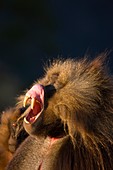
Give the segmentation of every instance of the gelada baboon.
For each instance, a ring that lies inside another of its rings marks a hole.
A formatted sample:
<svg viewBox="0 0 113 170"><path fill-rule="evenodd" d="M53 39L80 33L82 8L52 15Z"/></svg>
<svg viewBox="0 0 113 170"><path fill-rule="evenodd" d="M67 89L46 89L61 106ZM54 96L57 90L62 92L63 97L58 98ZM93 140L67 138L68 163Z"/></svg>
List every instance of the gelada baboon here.
<svg viewBox="0 0 113 170"><path fill-rule="evenodd" d="M105 63L106 54L102 54L91 61L87 60L86 58L78 60L70 59L54 61L45 71L45 76L41 79L37 80L30 90L29 89L19 104L23 102L26 107L28 103L28 108L24 114L24 119L23 124L25 129L29 134L29 135L17 150L13 158L7 167L7 170L77 170L113 170L113 78L108 74Z"/></svg>
<svg viewBox="0 0 113 170"><path fill-rule="evenodd" d="M0 130L0 170L4 170L10 159L12 159L12 157L15 151L22 142L28 135L25 131L23 127L23 124L21 120L17 122L18 118L19 118L25 109L19 109L16 107L14 108L12 108L8 109L2 113L1 113Z"/></svg>

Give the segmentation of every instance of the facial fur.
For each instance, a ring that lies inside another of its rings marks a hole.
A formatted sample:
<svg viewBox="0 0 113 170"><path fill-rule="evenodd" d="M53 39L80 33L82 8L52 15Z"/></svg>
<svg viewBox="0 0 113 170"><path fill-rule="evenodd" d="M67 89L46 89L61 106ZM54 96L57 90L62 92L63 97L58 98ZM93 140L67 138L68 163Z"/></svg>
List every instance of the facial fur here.
<svg viewBox="0 0 113 170"><path fill-rule="evenodd" d="M109 117L109 126L112 125L112 121L111 117L112 107L111 108L113 98L112 81L111 77L106 73L106 69L103 58L106 56L101 55L92 61L87 60L86 58L81 60L77 61L73 59L68 59L63 61L59 60L53 62L50 67L46 68L45 74L44 78L34 82L42 85L46 87L50 85L54 87L55 89L54 93L47 97L47 94L45 94L45 106L44 110L42 114L37 121L31 126L37 126L37 134L38 132L38 127L44 131L45 129L49 131L49 126L55 128L63 125L63 131L69 134L72 138L78 131L83 137L87 136L87 133L92 135L95 131L98 133L104 133L104 128L105 128L101 122L101 118L106 127L108 119ZM50 91L47 93L51 93L51 89ZM98 127L97 125L98 122Z"/></svg>

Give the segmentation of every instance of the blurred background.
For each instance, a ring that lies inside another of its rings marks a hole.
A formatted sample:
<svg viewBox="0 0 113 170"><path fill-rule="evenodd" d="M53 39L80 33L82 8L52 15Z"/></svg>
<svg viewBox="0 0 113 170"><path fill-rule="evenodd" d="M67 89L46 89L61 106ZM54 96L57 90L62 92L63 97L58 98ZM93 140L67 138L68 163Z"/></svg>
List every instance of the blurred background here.
<svg viewBox="0 0 113 170"><path fill-rule="evenodd" d="M11 106L15 103L15 99L18 95L32 84L34 80L38 78L43 75L43 69L44 63L53 58L57 58L58 56L66 58L70 57L72 58L85 56L83 55L87 53L90 54L90 57L94 57L97 54L106 50L113 50L113 0L85 0L87 1L79 0L36 0L0 0L0 110L2 110L10 106ZM113 54L111 51L109 61L109 65L112 73L113 69Z"/></svg>

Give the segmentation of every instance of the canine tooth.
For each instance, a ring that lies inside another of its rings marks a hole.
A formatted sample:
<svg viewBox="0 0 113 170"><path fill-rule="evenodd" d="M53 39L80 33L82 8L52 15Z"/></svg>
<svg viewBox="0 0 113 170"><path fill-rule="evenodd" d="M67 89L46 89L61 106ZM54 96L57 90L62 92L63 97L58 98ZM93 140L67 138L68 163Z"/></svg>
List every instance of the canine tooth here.
<svg viewBox="0 0 113 170"><path fill-rule="evenodd" d="M31 109L33 109L35 104L36 99L34 98L32 98L31 103Z"/></svg>
<svg viewBox="0 0 113 170"><path fill-rule="evenodd" d="M31 96L26 95L24 99L23 106L26 107L26 104L28 100L30 97Z"/></svg>

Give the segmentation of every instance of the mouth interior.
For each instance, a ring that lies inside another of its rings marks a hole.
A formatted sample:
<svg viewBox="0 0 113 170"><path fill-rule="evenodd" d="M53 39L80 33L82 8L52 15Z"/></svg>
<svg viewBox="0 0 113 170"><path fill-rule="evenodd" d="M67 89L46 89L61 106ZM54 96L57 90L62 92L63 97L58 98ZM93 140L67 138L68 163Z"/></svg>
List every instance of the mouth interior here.
<svg viewBox="0 0 113 170"><path fill-rule="evenodd" d="M42 103L36 102L33 109L30 109L30 110L26 117L25 116L25 121L28 123L34 123L40 115L42 113L43 107L41 104Z"/></svg>

